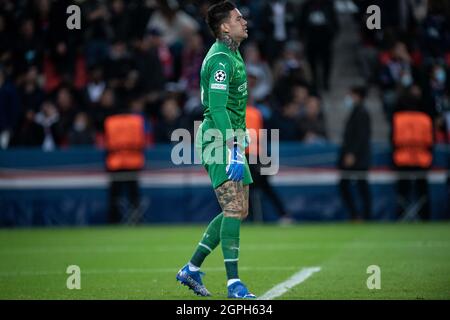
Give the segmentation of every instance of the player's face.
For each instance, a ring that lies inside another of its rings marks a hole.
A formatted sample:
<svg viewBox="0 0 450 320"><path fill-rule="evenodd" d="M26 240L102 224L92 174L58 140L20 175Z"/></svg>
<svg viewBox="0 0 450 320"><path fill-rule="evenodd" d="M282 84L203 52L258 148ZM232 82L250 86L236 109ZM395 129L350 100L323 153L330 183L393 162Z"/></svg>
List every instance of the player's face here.
<svg viewBox="0 0 450 320"><path fill-rule="evenodd" d="M226 28L229 34L232 39L238 42L240 42L246 39L247 39L248 35L247 26L247 22L243 17L239 10L235 9L230 12L230 17L229 21L226 22Z"/></svg>

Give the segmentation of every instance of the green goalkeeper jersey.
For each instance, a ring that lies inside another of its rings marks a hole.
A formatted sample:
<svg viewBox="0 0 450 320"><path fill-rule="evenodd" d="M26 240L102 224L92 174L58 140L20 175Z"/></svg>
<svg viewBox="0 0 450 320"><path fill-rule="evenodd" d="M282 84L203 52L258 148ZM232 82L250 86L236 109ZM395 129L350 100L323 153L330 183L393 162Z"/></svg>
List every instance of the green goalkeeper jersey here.
<svg viewBox="0 0 450 320"><path fill-rule="evenodd" d="M246 107L248 95L247 86L247 79L245 65L239 50L232 51L223 43L217 40L211 47L202 64L200 85L201 89L201 100L204 107L204 120L203 130L211 128L219 129L225 141L226 129L241 129L245 132Z"/></svg>
<svg viewBox="0 0 450 320"><path fill-rule="evenodd" d="M216 188L229 179L226 173L227 169L227 156L225 140L232 137L227 137L227 130L237 130L236 134L239 144L244 140L246 125L247 81L245 66L239 51L233 52L223 42L215 41L202 63L200 84L202 105L204 106L204 119L196 135L196 149L211 180L214 188ZM218 129L222 135L222 141L214 142L219 138L214 135L214 139L205 138L210 135L206 134L203 140L203 133L208 132L208 129ZM243 185L247 185L253 182L247 161L244 157L245 163ZM221 144L223 148L216 147Z"/></svg>

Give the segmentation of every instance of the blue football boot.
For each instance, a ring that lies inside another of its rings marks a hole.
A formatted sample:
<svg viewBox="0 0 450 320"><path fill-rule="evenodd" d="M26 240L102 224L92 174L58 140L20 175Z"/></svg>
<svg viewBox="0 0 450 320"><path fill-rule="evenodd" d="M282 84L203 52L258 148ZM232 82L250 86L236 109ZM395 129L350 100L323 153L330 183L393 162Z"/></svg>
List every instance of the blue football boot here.
<svg viewBox="0 0 450 320"><path fill-rule="evenodd" d="M204 276L204 273L199 271L190 271L188 265L186 265L181 269L180 269L176 276L176 280L190 289L194 291L197 295L204 296L209 296L211 295L202 282L202 276Z"/></svg>
<svg viewBox="0 0 450 320"><path fill-rule="evenodd" d="M228 298L247 299L255 299L256 297L255 295L249 292L247 288L242 282L238 281L228 286Z"/></svg>

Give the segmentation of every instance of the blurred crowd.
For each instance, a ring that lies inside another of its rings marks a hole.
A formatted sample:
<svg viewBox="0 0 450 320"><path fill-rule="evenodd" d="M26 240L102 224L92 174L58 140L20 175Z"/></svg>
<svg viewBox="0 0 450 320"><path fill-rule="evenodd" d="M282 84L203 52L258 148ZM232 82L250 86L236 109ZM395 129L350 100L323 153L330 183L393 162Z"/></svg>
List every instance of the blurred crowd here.
<svg viewBox="0 0 450 320"><path fill-rule="evenodd" d="M199 86L199 71L206 52L214 41L204 20L209 5L216 1L196 0L148 0L144 1L106 0L73 1L63 0L0 0L0 147L41 146L45 150L77 145L103 145L103 124L106 117L121 111L144 115L147 145L170 142L171 132L178 127L193 130L193 121L202 119ZM338 14L344 12L351 14L355 23L360 26L360 42L355 49L358 58L358 67L368 86L378 88L387 120L397 108L415 106L431 115L435 123L438 143L447 141L450 116L448 69L450 62L450 2L445 0L355 1L338 0L272 1L235 1L248 22L250 38L240 46L247 68L250 98L249 103L261 111L266 128L279 128L281 140L320 143L328 140L322 96L333 89L330 82L335 41L340 29ZM379 5L382 12L382 30L368 30L366 8L373 4ZM67 7L75 3L81 8L81 30L70 30L66 27Z"/></svg>
<svg viewBox="0 0 450 320"><path fill-rule="evenodd" d="M450 135L450 118L449 81L448 76L450 61L450 2L443 0L420 0L416 1L402 0L399 1L361 1L355 2L360 7L366 7L372 4L379 4L382 12L382 30L373 32L367 29L365 23L366 17L361 9L357 18L360 22L361 45L358 49L358 53L361 71L368 84L378 86L384 114L388 122L392 124L392 116L396 111L411 110L424 112L433 119L436 143L448 143Z"/></svg>

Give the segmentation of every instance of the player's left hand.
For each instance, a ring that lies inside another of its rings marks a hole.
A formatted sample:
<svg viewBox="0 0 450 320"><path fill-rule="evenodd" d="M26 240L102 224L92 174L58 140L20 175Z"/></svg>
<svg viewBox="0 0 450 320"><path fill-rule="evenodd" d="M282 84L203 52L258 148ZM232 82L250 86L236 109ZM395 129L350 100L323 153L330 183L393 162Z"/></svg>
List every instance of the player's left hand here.
<svg viewBox="0 0 450 320"><path fill-rule="evenodd" d="M226 167L226 173L229 179L233 181L237 182L242 180L244 175L244 156L242 151L240 147L236 141L233 145L232 149L227 149L228 155L228 163Z"/></svg>

